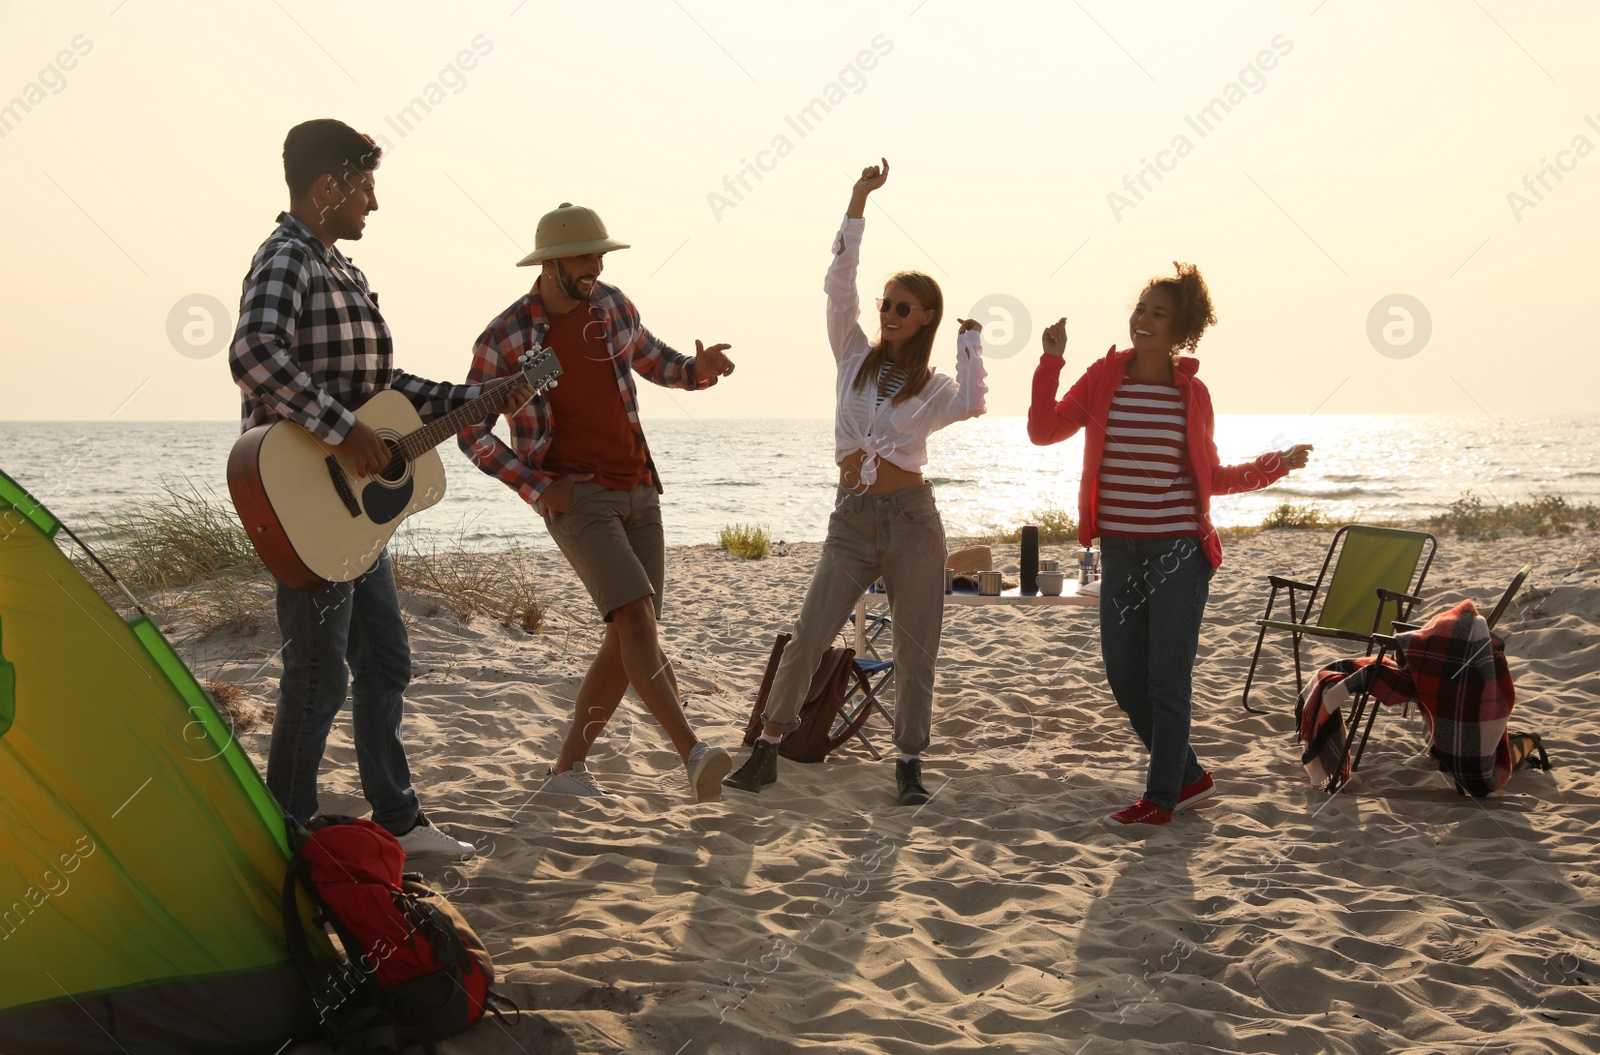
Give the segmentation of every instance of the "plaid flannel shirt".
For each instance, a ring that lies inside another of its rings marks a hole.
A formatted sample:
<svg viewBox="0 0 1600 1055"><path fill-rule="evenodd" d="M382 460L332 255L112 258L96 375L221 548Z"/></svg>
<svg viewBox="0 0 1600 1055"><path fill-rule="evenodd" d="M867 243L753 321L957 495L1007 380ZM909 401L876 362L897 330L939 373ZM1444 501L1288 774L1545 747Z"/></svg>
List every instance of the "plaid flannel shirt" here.
<svg viewBox="0 0 1600 1055"><path fill-rule="evenodd" d="M303 222L287 213L280 213L276 229L257 250L243 285L238 324L230 353L230 365L235 381L243 391L242 430L288 418L328 444L340 444L356 420L352 411L377 392L392 388L403 392L426 422L479 395L477 386L432 382L392 367L392 336L364 275L335 248L324 246Z"/></svg>
<svg viewBox="0 0 1600 1055"><path fill-rule="evenodd" d="M658 492L664 490L641 425L633 371L663 387L702 390L716 383L715 377L696 382L693 375L694 358L677 352L646 330L633 303L616 287L596 282L588 310L593 310L603 327L606 345L630 425L645 453L652 480ZM499 415L495 414L458 432L458 445L483 471L502 480L543 515L549 515L540 496L556 477L542 468L556 426L549 401L541 392L509 417L510 444L492 433ZM479 384L516 372L520 356L545 342L550 325L537 286L490 323L475 345L468 381Z"/></svg>

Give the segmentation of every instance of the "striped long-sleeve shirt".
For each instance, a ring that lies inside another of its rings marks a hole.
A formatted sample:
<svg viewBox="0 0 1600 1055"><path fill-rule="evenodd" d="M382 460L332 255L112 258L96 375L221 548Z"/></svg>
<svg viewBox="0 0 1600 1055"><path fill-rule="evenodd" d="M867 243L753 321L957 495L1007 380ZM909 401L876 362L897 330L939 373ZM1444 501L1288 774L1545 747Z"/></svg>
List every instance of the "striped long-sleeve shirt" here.
<svg viewBox="0 0 1600 1055"><path fill-rule="evenodd" d="M1113 397L1107 417L1104 454L1099 469L1099 525L1102 533L1111 536L1167 537L1200 533L1194 480L1190 471L1186 439L1186 413L1178 386L1123 380Z"/></svg>

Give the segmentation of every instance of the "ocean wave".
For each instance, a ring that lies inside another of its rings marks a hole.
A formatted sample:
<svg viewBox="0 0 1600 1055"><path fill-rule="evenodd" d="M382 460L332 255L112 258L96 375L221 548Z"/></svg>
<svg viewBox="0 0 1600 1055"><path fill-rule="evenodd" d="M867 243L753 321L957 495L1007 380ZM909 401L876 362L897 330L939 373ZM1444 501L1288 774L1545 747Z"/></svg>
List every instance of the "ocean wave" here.
<svg viewBox="0 0 1600 1055"><path fill-rule="evenodd" d="M1379 488L1351 487L1324 489L1286 487L1280 484L1271 489L1273 495L1295 498L1330 500L1342 500L1358 498L1375 499L1400 496L1400 492L1390 489Z"/></svg>

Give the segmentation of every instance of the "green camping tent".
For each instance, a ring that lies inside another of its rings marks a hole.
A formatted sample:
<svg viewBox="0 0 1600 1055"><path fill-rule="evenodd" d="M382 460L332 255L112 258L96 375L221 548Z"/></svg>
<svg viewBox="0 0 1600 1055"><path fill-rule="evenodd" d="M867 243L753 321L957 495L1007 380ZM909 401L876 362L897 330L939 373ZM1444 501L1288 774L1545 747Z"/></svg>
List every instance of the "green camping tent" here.
<svg viewBox="0 0 1600 1055"><path fill-rule="evenodd" d="M9 477L0 472L0 1053L273 1053L313 1026L309 1000L287 954L278 905L288 852L282 815L256 771L186 666L147 617L126 621L100 597L54 541L63 526Z"/></svg>

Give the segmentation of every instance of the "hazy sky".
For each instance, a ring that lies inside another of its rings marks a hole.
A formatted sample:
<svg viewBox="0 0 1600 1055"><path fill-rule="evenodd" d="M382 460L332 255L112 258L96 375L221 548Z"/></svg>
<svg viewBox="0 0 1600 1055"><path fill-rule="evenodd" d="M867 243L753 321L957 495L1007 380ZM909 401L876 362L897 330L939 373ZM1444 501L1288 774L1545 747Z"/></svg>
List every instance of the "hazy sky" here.
<svg viewBox="0 0 1600 1055"><path fill-rule="evenodd" d="M337 117L379 138L386 149L366 238L342 245L380 292L402 367L436 379L463 377L474 337L534 279L513 263L531 247L538 215L566 200L593 206L630 249L608 256L605 278L626 290L664 341L692 353L694 339L731 342L739 372L708 394L644 390L646 417L829 416L833 397L820 285L851 182L861 167L887 155L894 173L869 207L862 272L864 298L894 269L923 268L940 279L948 304L935 365L953 363L955 316L978 312L991 350L991 413L1023 413L1043 324L1069 316L1069 373L1127 339L1126 312L1144 280L1182 259L1203 267L1221 319L1199 350L1219 412L1440 412L1492 417L1592 410L1600 384L1592 252L1600 233L1600 4L1496 0L958 3L949 0L761 5L704 0L569 4L508 0L479 4L174 3L104 0L96 3L0 4L0 171L6 207L0 309L0 418L233 418L239 405L225 356L246 264L287 202L279 152L287 128L310 117ZM205 297L224 307L208 334Z"/></svg>

